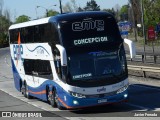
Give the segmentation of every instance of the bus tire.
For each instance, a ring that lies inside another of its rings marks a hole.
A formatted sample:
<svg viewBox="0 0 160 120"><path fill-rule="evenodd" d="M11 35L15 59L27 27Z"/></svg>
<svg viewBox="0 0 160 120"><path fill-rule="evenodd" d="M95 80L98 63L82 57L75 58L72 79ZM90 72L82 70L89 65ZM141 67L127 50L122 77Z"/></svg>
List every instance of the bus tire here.
<svg viewBox="0 0 160 120"><path fill-rule="evenodd" d="M58 95L56 90L54 90L55 94L55 101L58 108L58 109L63 110L65 110L65 108L61 106L58 99Z"/></svg>
<svg viewBox="0 0 160 120"><path fill-rule="evenodd" d="M29 98L27 99L31 99L31 95L30 97L28 90L28 86L26 82L25 81L24 88L24 97Z"/></svg>
<svg viewBox="0 0 160 120"><path fill-rule="evenodd" d="M20 88L20 92L22 92L22 82L21 78L19 84Z"/></svg>
<svg viewBox="0 0 160 120"><path fill-rule="evenodd" d="M50 91L48 88L47 92L48 90L48 101L51 106L55 108L56 106L57 108L57 105L55 101L55 94L54 90Z"/></svg>

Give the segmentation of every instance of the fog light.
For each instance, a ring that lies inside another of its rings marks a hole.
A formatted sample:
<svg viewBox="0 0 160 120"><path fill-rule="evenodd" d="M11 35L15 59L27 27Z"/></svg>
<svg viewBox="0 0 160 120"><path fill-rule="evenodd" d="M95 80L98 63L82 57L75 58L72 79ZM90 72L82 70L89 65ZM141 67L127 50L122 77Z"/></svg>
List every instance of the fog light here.
<svg viewBox="0 0 160 120"><path fill-rule="evenodd" d="M73 104L78 105L79 104L78 101L74 100L73 99Z"/></svg>
<svg viewBox="0 0 160 120"><path fill-rule="evenodd" d="M128 96L128 94L124 94L124 97L127 98Z"/></svg>
<svg viewBox="0 0 160 120"><path fill-rule="evenodd" d="M86 98L86 96L80 93L76 93L76 92L69 91L70 95L71 95L78 98Z"/></svg>

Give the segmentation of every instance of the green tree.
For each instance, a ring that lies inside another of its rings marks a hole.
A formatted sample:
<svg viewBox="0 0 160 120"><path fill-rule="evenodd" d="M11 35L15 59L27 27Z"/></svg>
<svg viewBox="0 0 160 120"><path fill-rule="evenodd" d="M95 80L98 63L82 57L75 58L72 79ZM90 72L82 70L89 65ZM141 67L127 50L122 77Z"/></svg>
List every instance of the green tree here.
<svg viewBox="0 0 160 120"><path fill-rule="evenodd" d="M0 16L0 44L2 45L3 44L7 44L8 43L7 36L8 29L10 25L10 21L4 16Z"/></svg>
<svg viewBox="0 0 160 120"><path fill-rule="evenodd" d="M100 11L100 7L96 2L95 0L90 0L92 1L87 2L87 4L84 8L85 11Z"/></svg>
<svg viewBox="0 0 160 120"><path fill-rule="evenodd" d="M49 10L47 14L48 14L48 17L57 15L58 14L60 13L58 12L53 10Z"/></svg>
<svg viewBox="0 0 160 120"><path fill-rule="evenodd" d="M3 46L8 44L9 42L7 38L8 38L8 29L11 23L10 18L10 11L7 9L4 10L3 7L4 9L4 1L2 0L0 0L0 47L4 47Z"/></svg>
<svg viewBox="0 0 160 120"><path fill-rule="evenodd" d="M123 5L120 11L120 14L121 20L128 20L128 11L129 5Z"/></svg>
<svg viewBox="0 0 160 120"><path fill-rule="evenodd" d="M128 5L123 5L120 11L121 14L126 13L128 13Z"/></svg>
<svg viewBox="0 0 160 120"><path fill-rule="evenodd" d="M83 8L79 7L78 6L77 12L81 12L84 11Z"/></svg>
<svg viewBox="0 0 160 120"><path fill-rule="evenodd" d="M111 13L115 18L115 12L113 8L111 9L103 9L103 11Z"/></svg>
<svg viewBox="0 0 160 120"><path fill-rule="evenodd" d="M30 21L30 17L29 17L25 15L22 15L17 18L16 19L16 23L20 23Z"/></svg>
<svg viewBox="0 0 160 120"><path fill-rule="evenodd" d="M159 12L160 14L160 8L159 10L160 6L160 1L158 0L143 0L144 6L144 16L145 26L148 27L152 25L152 26L156 26L156 24L160 22L160 17Z"/></svg>

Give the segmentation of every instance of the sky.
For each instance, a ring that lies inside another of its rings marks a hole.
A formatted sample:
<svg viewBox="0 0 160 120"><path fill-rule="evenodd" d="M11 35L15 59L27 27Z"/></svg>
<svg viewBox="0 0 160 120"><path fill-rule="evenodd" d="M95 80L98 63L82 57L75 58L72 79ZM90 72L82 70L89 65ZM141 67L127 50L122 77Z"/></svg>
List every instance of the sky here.
<svg viewBox="0 0 160 120"><path fill-rule="evenodd" d="M14 22L17 17L21 15L26 15L30 17L32 21L32 19L36 19L45 15L46 11L45 9L52 9L57 11L61 11L59 9L59 0L0 0L1 1L3 1L3 8L4 10L7 9L10 11L11 16L11 20ZM95 0L102 10L103 9L109 9L113 8L118 4L120 7L124 5L128 4L128 0ZM89 0L76 0L77 5L83 8L86 5L87 1L91 1ZM71 0L60 0L62 1L62 5L64 5ZM37 7L37 6L42 6L38 8ZM54 6L55 5L57 6Z"/></svg>

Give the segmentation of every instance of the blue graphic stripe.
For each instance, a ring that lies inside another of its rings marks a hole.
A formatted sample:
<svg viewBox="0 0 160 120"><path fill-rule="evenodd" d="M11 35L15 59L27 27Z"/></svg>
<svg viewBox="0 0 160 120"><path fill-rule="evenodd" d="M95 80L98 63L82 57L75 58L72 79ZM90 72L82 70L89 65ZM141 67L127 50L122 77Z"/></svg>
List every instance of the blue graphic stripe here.
<svg viewBox="0 0 160 120"><path fill-rule="evenodd" d="M37 46L35 49L31 50L27 48L30 52L34 52L37 48L41 48L47 52L48 54L49 55L50 55L48 51L42 46Z"/></svg>

